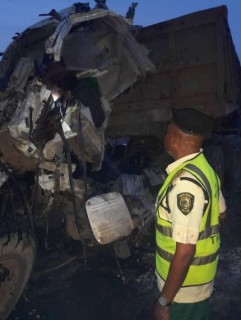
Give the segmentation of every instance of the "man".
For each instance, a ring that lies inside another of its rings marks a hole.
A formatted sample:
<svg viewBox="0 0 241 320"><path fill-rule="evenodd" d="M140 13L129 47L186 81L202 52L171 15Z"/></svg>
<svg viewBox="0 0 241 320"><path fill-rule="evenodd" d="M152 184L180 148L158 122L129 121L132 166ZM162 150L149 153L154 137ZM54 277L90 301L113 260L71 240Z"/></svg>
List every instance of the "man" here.
<svg viewBox="0 0 241 320"><path fill-rule="evenodd" d="M165 139L165 150L176 160L166 168L168 175L158 195L156 205L156 242L157 246L156 259L156 269L157 279L160 295L154 309L154 320L204 320L209 319L209 298L213 290L213 284L218 262L218 252L220 243L219 230L219 220L225 217L226 208L225 201L222 195L219 178L210 165L203 154L201 147L206 135L210 133L214 124L213 119L195 109L187 108L174 109L172 121L169 125Z"/></svg>

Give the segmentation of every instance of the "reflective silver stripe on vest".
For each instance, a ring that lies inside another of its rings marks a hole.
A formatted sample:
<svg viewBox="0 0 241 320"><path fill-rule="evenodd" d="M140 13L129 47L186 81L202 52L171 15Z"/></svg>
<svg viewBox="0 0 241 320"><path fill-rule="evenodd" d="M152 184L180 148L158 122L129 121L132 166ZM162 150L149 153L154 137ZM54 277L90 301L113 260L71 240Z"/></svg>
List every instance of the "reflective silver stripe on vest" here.
<svg viewBox="0 0 241 320"><path fill-rule="evenodd" d="M218 256L219 252L218 251L215 253L207 256L199 257L195 257L192 262L191 265L193 265L198 266L207 264L212 262L215 261ZM156 252L157 250L158 255L165 260L169 262L171 262L172 259L174 255L158 247L157 246Z"/></svg>
<svg viewBox="0 0 241 320"><path fill-rule="evenodd" d="M168 227L161 226L157 224L156 225L156 229L162 234L168 237L172 237L172 228Z"/></svg>
<svg viewBox="0 0 241 320"><path fill-rule="evenodd" d="M212 226L199 233L199 235L198 240L202 240L207 239L211 236L217 235L219 232L219 225L215 225L213 226ZM164 235L168 237L172 237L172 228L168 227L161 226L157 224L156 223L156 227L159 232Z"/></svg>
<svg viewBox="0 0 241 320"><path fill-rule="evenodd" d="M203 240L209 238L211 236L217 235L219 232L219 225L215 225L213 226L212 226L199 233L198 241L199 240Z"/></svg>

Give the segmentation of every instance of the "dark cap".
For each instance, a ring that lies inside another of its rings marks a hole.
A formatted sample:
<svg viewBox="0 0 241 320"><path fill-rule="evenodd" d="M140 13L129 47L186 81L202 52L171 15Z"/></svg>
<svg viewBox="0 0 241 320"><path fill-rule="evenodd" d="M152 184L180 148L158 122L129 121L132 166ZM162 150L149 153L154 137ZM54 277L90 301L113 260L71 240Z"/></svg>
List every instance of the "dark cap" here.
<svg viewBox="0 0 241 320"><path fill-rule="evenodd" d="M176 109L172 109L172 120L176 127L182 131L188 134L199 135L206 135L210 134L213 129L215 124L214 119L213 119L207 115L195 109L191 108L174 108Z"/></svg>

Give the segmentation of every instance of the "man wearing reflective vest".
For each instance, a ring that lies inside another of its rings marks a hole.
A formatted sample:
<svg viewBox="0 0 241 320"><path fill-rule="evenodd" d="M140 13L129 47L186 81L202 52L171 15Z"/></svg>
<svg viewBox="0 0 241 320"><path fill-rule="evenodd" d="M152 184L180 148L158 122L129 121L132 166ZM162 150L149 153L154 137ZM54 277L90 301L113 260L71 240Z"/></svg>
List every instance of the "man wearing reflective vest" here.
<svg viewBox="0 0 241 320"><path fill-rule="evenodd" d="M201 148L203 141L213 128L214 122L212 118L192 108L173 109L171 123L169 124L165 138L165 150L176 160L166 168L168 175L159 192L156 203L156 269L157 281L160 294L154 309L153 320L205 320L209 319L209 298L212 294L214 279L216 274L220 242L219 229L219 221L226 216L226 205L220 187L220 181L217 175L206 159Z"/></svg>

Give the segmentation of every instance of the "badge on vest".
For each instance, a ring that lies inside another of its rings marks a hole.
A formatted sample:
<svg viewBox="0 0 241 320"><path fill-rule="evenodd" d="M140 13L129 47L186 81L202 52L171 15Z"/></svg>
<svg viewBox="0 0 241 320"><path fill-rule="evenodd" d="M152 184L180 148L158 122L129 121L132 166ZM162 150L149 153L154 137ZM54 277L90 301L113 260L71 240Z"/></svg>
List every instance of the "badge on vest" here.
<svg viewBox="0 0 241 320"><path fill-rule="evenodd" d="M195 199L194 195L191 194L186 192L187 193L179 193L177 196L177 205L179 209L184 215L188 215L192 210L194 205L194 199Z"/></svg>

